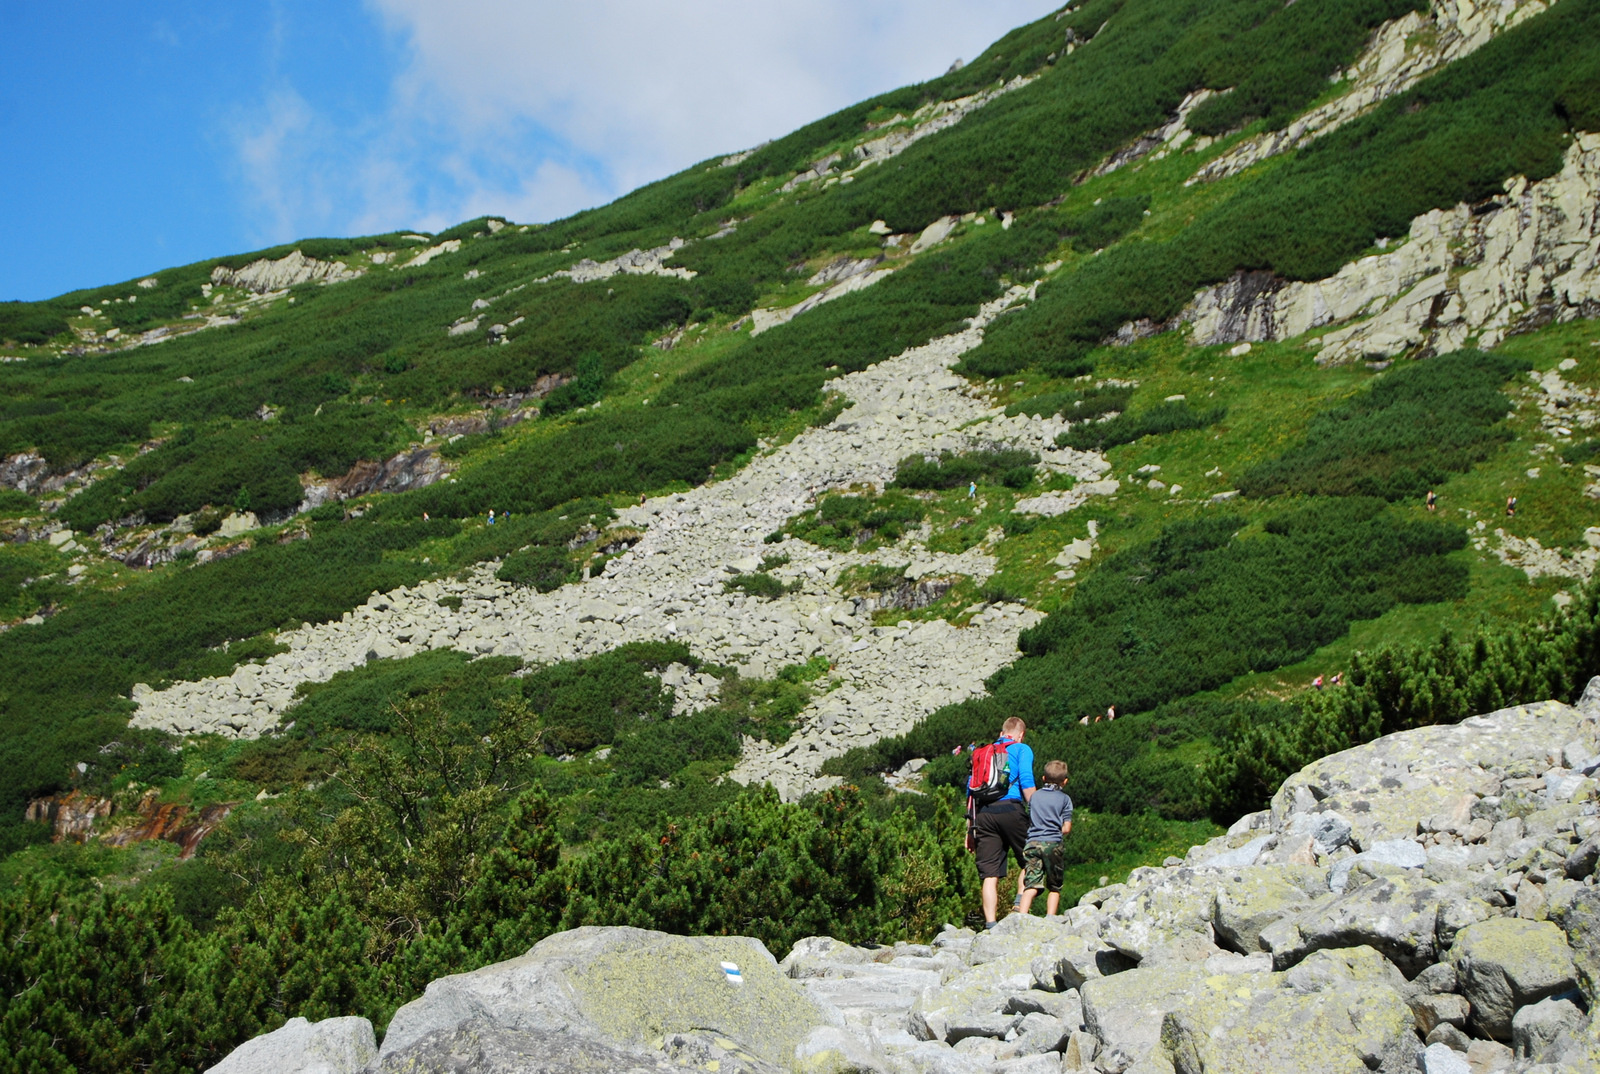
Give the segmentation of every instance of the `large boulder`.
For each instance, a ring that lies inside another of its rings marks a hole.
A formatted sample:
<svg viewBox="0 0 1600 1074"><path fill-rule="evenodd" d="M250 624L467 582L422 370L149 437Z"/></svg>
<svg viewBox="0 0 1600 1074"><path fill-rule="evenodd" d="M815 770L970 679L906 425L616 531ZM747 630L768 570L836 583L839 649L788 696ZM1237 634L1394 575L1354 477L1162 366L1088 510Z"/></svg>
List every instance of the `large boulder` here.
<svg viewBox="0 0 1600 1074"><path fill-rule="evenodd" d="M1291 972L1205 979L1183 1003L1173 1006L1162 1019L1161 1043L1170 1054L1177 1074L1216 1074L1223 1071L1281 1074L1364 1074L1376 1070L1391 1074L1414 1070L1417 1045L1410 1009L1394 986L1396 974L1370 947L1316 953Z"/></svg>
<svg viewBox="0 0 1600 1074"><path fill-rule="evenodd" d="M339 1017L312 1023L301 1016L289 1020L279 1029L247 1041L210 1069L206 1074L357 1074L376 1058L378 1051L372 1026L364 1017Z"/></svg>
<svg viewBox="0 0 1600 1074"><path fill-rule="evenodd" d="M1320 908L1295 919L1306 951L1364 946L1378 950L1411 976L1437 961L1436 925L1440 902L1437 885L1404 871L1391 875L1370 880Z"/></svg>
<svg viewBox="0 0 1600 1074"><path fill-rule="evenodd" d="M374 1074L454 1074L471 1070L472 1074L686 1074L686 1067L669 1060L665 1055L652 1055L618 1048L593 1038L548 1029L512 1028L479 1016L450 1026L435 1029L384 1056L372 1069ZM759 1063L743 1068L753 1074L777 1074L778 1069Z"/></svg>
<svg viewBox="0 0 1600 1074"><path fill-rule="evenodd" d="M1498 781L1487 771L1525 761L1541 772L1550 767L1550 753L1573 741L1600 753L1592 714L1554 701L1509 708L1469 718L1457 724L1421 728L1391 735L1319 760L1287 779L1272 800L1272 829L1277 832L1289 832L1296 814L1332 811L1351 822L1351 841L1362 851L1380 842L1415 838L1422 823L1456 808L1463 794L1481 796L1499 793Z"/></svg>
<svg viewBox="0 0 1600 1074"><path fill-rule="evenodd" d="M1254 866L1226 871L1220 878L1215 897L1212 924L1218 944L1243 954L1251 954L1264 950L1260 940L1262 930L1279 920L1295 916L1310 907L1312 899L1303 888L1289 880L1290 870L1286 867Z"/></svg>
<svg viewBox="0 0 1600 1074"><path fill-rule="evenodd" d="M1553 1058L1574 1045L1586 1022L1583 1012L1571 1000L1551 998L1524 1007L1517 1011L1512 1020L1512 1034L1515 1057L1531 1062L1541 1062Z"/></svg>
<svg viewBox="0 0 1600 1074"><path fill-rule="evenodd" d="M417 1056L455 1054L475 1040L498 1041L497 1047L516 1049L526 1039L580 1038L655 1063L675 1037L691 1059L707 1039L723 1059L747 1055L747 1063L787 1068L795 1061L797 1047L819 1026L837 1024L839 1013L818 1002L780 971L774 959L758 941L741 937L683 937L639 929L586 927L548 937L519 958L432 981L422 997L402 1007L392 1019L380 1056L393 1067L417 1048ZM436 1069L416 1062L408 1070Z"/></svg>
<svg viewBox="0 0 1600 1074"><path fill-rule="evenodd" d="M1450 953L1462 992L1471 1005L1473 1023L1483 1035L1503 1041L1512 1040L1514 1015L1520 1008L1577 987L1577 976L1573 956L1562 930L1552 923L1509 918L1498 918L1468 926L1459 933Z"/></svg>
<svg viewBox="0 0 1600 1074"><path fill-rule="evenodd" d="M1107 1051L1119 1050L1135 1061L1143 1059L1160 1045L1163 1020L1169 1013L1186 1005L1206 988L1207 972L1199 965L1169 964L1152 968L1142 968L1087 981L1081 989L1084 1028L1098 1040ZM1235 989L1257 987L1264 974L1213 977Z"/></svg>

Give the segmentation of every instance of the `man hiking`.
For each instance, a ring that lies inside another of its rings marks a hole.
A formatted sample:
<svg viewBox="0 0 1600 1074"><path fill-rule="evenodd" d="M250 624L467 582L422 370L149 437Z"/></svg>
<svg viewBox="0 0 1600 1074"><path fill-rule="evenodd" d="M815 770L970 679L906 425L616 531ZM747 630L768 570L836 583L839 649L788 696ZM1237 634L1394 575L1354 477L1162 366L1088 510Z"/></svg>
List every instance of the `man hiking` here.
<svg viewBox="0 0 1600 1074"><path fill-rule="evenodd" d="M968 849L975 851L982 884L982 903L986 930L995 927L998 903L998 883L1007 873L1007 850L1023 865L1029 820L1024 804L1034 795L1034 757L1031 748L1022 743L1026 728L1024 720L1014 717L1005 720L1000 737L993 745L980 747L973 752L972 774L968 786Z"/></svg>

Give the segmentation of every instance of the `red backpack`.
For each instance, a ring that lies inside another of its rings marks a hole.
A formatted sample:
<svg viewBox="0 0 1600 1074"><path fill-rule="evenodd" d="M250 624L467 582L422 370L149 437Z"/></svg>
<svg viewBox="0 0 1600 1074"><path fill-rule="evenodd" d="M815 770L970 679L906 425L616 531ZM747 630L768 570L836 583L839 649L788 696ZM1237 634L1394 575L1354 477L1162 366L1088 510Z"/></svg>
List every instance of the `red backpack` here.
<svg viewBox="0 0 1600 1074"><path fill-rule="evenodd" d="M975 749L972 754L972 766L968 786L969 795L974 805L980 807L996 802L1007 794L1011 781L1009 766L1008 742L998 742Z"/></svg>

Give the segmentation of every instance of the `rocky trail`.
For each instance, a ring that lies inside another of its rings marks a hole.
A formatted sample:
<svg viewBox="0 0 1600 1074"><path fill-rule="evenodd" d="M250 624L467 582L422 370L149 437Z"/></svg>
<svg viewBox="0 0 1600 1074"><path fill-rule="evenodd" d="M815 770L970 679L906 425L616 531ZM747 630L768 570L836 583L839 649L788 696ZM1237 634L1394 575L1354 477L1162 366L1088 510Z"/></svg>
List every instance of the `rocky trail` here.
<svg viewBox="0 0 1600 1074"><path fill-rule="evenodd" d="M1090 893L1058 918L1012 914L984 934L948 924L931 943L854 946L825 936L800 939L781 962L748 937L682 937L630 928L583 928L547 937L519 958L435 981L394 1016L380 1049L365 1019L298 1020L246 1044L213 1069L223 1074L318 1068L343 1074L365 1071L635 1070L823 1074L1199 1074L1212 1071L1293 1074L1551 1074L1600 1069L1600 1028L1589 1012L1600 993L1600 783L1600 677L1574 707L1549 701L1393 735L1317 761L1286 781L1266 811L1244 817L1225 835Z"/></svg>
<svg viewBox="0 0 1600 1074"><path fill-rule="evenodd" d="M824 689L802 715L800 731L778 749L752 743L733 776L744 782L769 781L790 799L818 785L816 773L826 758L906 729L938 707L979 693L984 679L1016 657L1016 633L1041 617L1022 604L983 607L960 629L943 619L874 627L869 605L838 588L841 570L864 563L907 565L907 579L986 578L995 568L985 542L959 555L930 552L917 535L879 553L836 553L792 539L770 546L762 540L826 490L888 483L903 456L1000 442L1038 452L1047 469L1075 475L1096 492L1114 491L1103 456L1052 447L1063 420L1007 416L978 397L948 368L981 341L983 326L1029 293L1018 287L983 308L970 327L829 383L852 403L831 423L763 452L731 478L683 493L658 497L620 511L615 528L642 533L633 547L608 561L601 576L542 594L495 580L496 563L483 564L465 581L443 579L376 595L337 622L306 626L277 636L291 651L239 668L230 676L176 684L159 692L137 685L135 726L253 738L277 727L301 683L322 681L374 659L401 658L432 649L517 656L538 664L585 657L634 640L678 639L705 662L739 665L746 676L763 677L822 653L833 667ZM798 589L772 601L724 591L734 573L758 570L762 556L775 551L791 558L771 573ZM682 709L708 703L718 680L676 666L665 673ZM459 597L458 609L440 602Z"/></svg>

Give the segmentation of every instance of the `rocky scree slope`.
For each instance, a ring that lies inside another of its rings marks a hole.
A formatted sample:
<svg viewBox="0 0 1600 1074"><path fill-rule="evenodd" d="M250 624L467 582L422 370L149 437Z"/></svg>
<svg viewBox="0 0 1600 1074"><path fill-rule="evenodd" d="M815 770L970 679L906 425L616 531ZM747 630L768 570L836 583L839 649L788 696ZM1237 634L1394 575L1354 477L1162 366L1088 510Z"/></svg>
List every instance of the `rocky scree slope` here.
<svg viewBox="0 0 1600 1074"><path fill-rule="evenodd" d="M365 1020L296 1021L246 1044L213 1069L228 1074L295 1069L398 1071L577 1069L873 1072L877 1074L1172 1074L1230 1071L1536 1072L1596 1069L1600 1062L1600 1024L1588 1014L1600 990L1600 682L1597 677L1575 707L1550 701L1397 734L1318 761L1286 781L1268 810L1241 818L1226 835L1085 896L1059 918L1012 915L988 933L947 926L932 943L856 948L822 936L799 941L780 964L755 940L733 937L686 938L628 928L584 928L546 938L520 958L436 981L394 1016L380 1051Z"/></svg>
<svg viewBox="0 0 1600 1074"><path fill-rule="evenodd" d="M134 726L252 738L275 729L301 683L322 681L365 662L442 648L552 662L590 655L630 641L675 637L708 662L738 665L757 678L823 653L833 666L834 686L802 715L802 730L776 751L752 745L734 778L772 783L789 799L821 785L816 770L831 756L906 730L930 711L981 692L983 680L1016 657L1016 633L1042 617L1024 606L1004 603L981 609L959 630L943 620L874 628L869 609L837 588L841 570L864 563L905 565L909 581L965 575L980 582L995 570L982 545L959 555L931 552L914 541L875 553L836 553L793 539L767 545L765 539L824 490L886 485L905 456L1003 443L1036 452L1045 471L1071 474L1099 492L1115 491L1116 483L1094 481L1109 468L1102 455L1053 446L1066 421L1025 416L1008 417L975 396L948 367L980 342L984 325L1030 293L1020 286L984 308L968 328L831 383L852 404L831 423L762 454L729 479L622 510L616 524L624 534L642 533L630 549L608 562L601 576L544 594L495 581L496 561L480 566L467 582L435 581L376 595L342 620L281 633L290 651L239 668L231 675L156 690L136 685ZM724 581L755 569L769 552L790 556L774 573L797 590L767 602L724 590ZM705 704L713 680L677 675L671 683L685 705ZM440 602L459 597L457 610Z"/></svg>

